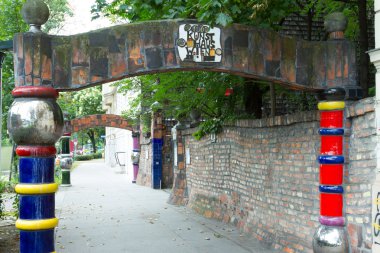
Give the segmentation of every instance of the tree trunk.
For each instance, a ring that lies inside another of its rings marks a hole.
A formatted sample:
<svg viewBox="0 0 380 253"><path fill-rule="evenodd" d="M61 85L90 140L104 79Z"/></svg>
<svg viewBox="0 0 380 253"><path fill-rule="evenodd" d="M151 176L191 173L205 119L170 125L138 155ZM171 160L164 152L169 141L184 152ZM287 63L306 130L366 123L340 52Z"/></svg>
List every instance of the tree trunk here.
<svg viewBox="0 0 380 253"><path fill-rule="evenodd" d="M313 15L314 17L312 10L309 10L307 14L307 40L310 41L312 40L312 29Z"/></svg>
<svg viewBox="0 0 380 253"><path fill-rule="evenodd" d="M270 91L271 107L271 115L269 116L273 117L276 116L276 96L275 87L274 83L271 83L270 86Z"/></svg>
<svg viewBox="0 0 380 253"><path fill-rule="evenodd" d="M249 114L252 114L258 119L262 118L262 104L263 106L262 99L262 92L258 84L257 84L252 81L247 81L244 87L244 98L245 112Z"/></svg>
<svg viewBox="0 0 380 253"><path fill-rule="evenodd" d="M359 78L360 86L362 87L363 91L363 97L367 97L368 95L368 80L369 57L366 51L368 51L368 35L367 12L367 5L366 0L358 0L359 20L359 45L360 49L359 56Z"/></svg>
<svg viewBox="0 0 380 253"><path fill-rule="evenodd" d="M97 149L96 150L95 136L95 132L93 130L89 130L88 132L87 130L87 135L88 135L92 144L93 149L93 153L96 153Z"/></svg>

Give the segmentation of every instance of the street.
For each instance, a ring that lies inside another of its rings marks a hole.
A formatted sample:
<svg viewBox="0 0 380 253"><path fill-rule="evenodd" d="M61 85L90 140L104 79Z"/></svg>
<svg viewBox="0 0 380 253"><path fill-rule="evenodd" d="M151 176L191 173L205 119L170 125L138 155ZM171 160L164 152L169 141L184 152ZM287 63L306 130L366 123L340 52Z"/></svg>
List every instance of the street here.
<svg viewBox="0 0 380 253"><path fill-rule="evenodd" d="M56 196L56 215L60 220L56 235L56 251L73 253L82 252L114 252L169 253L173 252L194 253L232 252L236 253L251 252L274 252L264 248L250 237L239 234L234 227L217 221L204 218L184 207L173 206L166 203L169 196L169 191L155 190L130 183L124 175L114 173L112 169L104 164L102 159L81 163L71 174L72 187L61 187Z"/></svg>

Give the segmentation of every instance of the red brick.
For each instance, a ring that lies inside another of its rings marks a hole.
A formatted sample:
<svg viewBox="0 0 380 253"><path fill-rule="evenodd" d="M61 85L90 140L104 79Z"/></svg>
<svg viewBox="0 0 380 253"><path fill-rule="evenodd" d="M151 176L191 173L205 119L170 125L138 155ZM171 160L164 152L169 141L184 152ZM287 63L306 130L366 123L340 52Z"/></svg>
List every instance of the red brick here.
<svg viewBox="0 0 380 253"><path fill-rule="evenodd" d="M294 250L290 248L286 247L283 249L284 252L289 253L294 253Z"/></svg>
<svg viewBox="0 0 380 253"><path fill-rule="evenodd" d="M41 64L42 67L41 68L42 73L41 74L42 79L49 80L53 79L52 78L52 64L51 59L44 55L42 55Z"/></svg>
<svg viewBox="0 0 380 253"><path fill-rule="evenodd" d="M362 227L358 225L350 223L347 226L347 228L350 240L352 246L357 247L361 247L362 241L363 240L362 233Z"/></svg>

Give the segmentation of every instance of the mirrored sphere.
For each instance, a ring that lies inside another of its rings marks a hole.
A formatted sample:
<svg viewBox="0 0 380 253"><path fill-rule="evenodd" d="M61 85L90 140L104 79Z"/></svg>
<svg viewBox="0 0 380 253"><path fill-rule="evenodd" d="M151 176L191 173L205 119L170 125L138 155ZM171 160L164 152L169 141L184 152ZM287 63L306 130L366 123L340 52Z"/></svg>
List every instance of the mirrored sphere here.
<svg viewBox="0 0 380 253"><path fill-rule="evenodd" d="M344 227L339 227L327 226L321 225L317 230L314 235L313 240L313 247L314 253L348 253L349 251L348 237Z"/></svg>
<svg viewBox="0 0 380 253"><path fill-rule="evenodd" d="M65 158L61 158L60 163L61 168L64 170L70 170L72 167L73 159L70 157L63 157Z"/></svg>
<svg viewBox="0 0 380 253"><path fill-rule="evenodd" d="M8 120L7 125L10 136L18 145L53 145L61 136L63 132L63 118L61 109L54 99L28 98L16 98L11 107L8 113Z"/></svg>

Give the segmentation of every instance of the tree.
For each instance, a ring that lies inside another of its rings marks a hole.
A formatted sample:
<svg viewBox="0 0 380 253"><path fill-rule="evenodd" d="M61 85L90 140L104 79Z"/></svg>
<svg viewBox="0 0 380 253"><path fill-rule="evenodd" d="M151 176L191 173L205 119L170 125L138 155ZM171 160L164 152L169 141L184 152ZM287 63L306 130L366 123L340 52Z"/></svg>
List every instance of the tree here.
<svg viewBox="0 0 380 253"><path fill-rule="evenodd" d="M261 106L252 108L252 104L246 102L254 100L250 95L252 93L261 94L257 91L266 89L267 84L257 83L251 84L246 81L252 82L252 80L237 76L224 73L220 73L196 71L197 72L180 72L149 75L117 82L118 88L118 92L126 93L131 91L140 93L135 99L130 100L130 109L123 114L127 119L133 123L140 122L143 127L143 132L150 131L149 127L145 129L144 126L148 124L153 105L157 102L160 104L166 118L175 119L183 123L183 121L189 121L189 117L201 114L205 122L201 123L199 138L211 131L220 130L223 122L233 120L239 118L261 118ZM253 91L247 87L255 87ZM259 107L259 111L255 110Z"/></svg>
<svg viewBox="0 0 380 253"><path fill-rule="evenodd" d="M307 35L306 39L311 40L311 35L313 22L322 18L327 14L336 11L341 11L347 16L349 21L348 28L346 32L347 37L359 43L359 84L363 88L364 96L367 96L369 87L368 78L369 59L366 53L369 50L368 45L368 34L367 13L373 12L373 0L286 0L282 1L268 0L250 0L246 1L232 0L206 0L202 1L190 0L152 0L148 1L136 0L115 0L111 1L103 0L97 0L92 10L95 18L101 15L121 17L127 19L131 22L162 19L185 18L190 18L197 19L212 25L217 25L226 26L233 23L239 23L271 28L277 30L281 29L284 20L291 15L296 15L305 21L307 25Z"/></svg>
<svg viewBox="0 0 380 253"><path fill-rule="evenodd" d="M81 117L94 114L102 114L105 112L102 108L102 97L101 86L96 86L98 87L94 87L72 93L67 92L65 93L61 92L59 97L58 102L63 112L67 112L69 119ZM84 130L92 144L93 151L95 154L97 149L96 144L96 137L100 137L100 135L104 133L104 128L89 128L91 129Z"/></svg>

